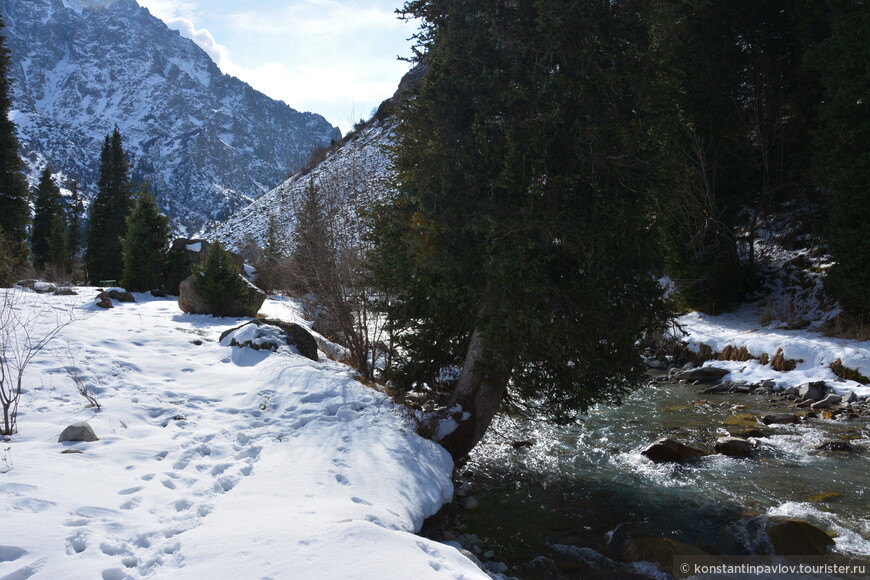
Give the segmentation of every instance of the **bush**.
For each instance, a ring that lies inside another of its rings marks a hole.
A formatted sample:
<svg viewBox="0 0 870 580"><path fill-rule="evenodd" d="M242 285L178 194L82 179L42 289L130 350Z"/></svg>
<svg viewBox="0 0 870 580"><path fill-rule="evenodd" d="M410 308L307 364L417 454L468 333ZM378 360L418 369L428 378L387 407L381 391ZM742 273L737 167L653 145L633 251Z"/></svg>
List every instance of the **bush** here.
<svg viewBox="0 0 870 580"><path fill-rule="evenodd" d="M241 277L239 268L235 263L231 254L218 241L210 246L204 265L196 267L193 288L200 297L211 306L216 316L225 316L235 304L246 299L248 292L247 282Z"/></svg>

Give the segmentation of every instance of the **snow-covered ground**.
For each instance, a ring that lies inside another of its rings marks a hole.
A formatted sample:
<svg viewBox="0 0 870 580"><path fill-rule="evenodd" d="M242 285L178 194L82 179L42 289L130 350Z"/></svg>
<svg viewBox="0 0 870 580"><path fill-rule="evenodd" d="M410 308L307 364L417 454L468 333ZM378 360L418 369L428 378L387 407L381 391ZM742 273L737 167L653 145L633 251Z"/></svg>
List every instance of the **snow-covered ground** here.
<svg viewBox="0 0 870 580"><path fill-rule="evenodd" d="M218 336L241 320L182 314L174 300L135 294L137 303L117 303L111 311L94 308L94 288L79 288L77 297L50 296L14 289L20 312L75 312L76 319L28 366L19 415L19 432L0 445L0 579L232 578L236 579L425 578L489 578L455 548L414 535L424 520L452 498L451 461L444 449L416 435L399 409L386 396L357 382L349 368L324 358L315 363L286 346L273 353L220 345ZM100 439L92 443L57 443L59 435L66 425L87 420ZM68 370L75 366L103 408L92 409L74 387ZM269 300L260 313L299 322L293 303Z"/></svg>
<svg viewBox="0 0 870 580"><path fill-rule="evenodd" d="M768 379L774 380L777 388L786 388L812 381L825 381L838 394L843 395L853 390L858 397L870 397L870 386L838 378L829 367L839 358L845 367L855 370L866 377L870 375L870 343L823 336L820 332L809 330L783 330L775 324L764 326L759 323L750 305L733 313L714 316L693 312L678 318L677 323L689 334L679 337L686 342L691 350L698 352L702 344L710 346L714 352L721 352L729 345L738 349L744 346L752 356L759 357L766 352L771 359L782 348L783 357L797 361L796 369L786 372L779 372L755 360L742 362L728 361L709 361L707 365L730 369L732 373L724 378L731 380L744 380L750 383L759 383Z"/></svg>

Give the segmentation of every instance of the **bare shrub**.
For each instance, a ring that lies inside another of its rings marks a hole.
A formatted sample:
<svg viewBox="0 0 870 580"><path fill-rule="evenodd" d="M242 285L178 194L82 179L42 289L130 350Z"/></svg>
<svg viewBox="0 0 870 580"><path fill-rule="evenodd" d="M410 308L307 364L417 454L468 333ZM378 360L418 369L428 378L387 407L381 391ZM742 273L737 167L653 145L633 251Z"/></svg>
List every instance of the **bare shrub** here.
<svg viewBox="0 0 870 580"><path fill-rule="evenodd" d="M2 407L3 421L1 435L11 435L17 432L17 422L18 408L22 393L24 374L28 366L64 328L76 320L75 311L70 303L51 302L45 297L17 289L3 289L0 298L0 407Z"/></svg>

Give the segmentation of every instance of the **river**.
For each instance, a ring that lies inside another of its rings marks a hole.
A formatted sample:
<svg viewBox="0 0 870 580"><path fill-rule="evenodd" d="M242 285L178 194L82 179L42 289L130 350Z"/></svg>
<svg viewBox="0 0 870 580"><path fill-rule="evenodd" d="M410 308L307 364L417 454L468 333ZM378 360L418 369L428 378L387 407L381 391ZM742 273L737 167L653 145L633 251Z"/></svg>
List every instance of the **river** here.
<svg viewBox="0 0 870 580"><path fill-rule="evenodd" d="M760 395L698 394L698 387L682 384L663 384L637 390L619 407L596 407L578 425L564 426L500 417L459 474L460 492L474 497L480 507L461 514L467 530L483 538L499 560L508 563L520 578L587 577L592 571L598 576L652 578L668 578L667 564L617 564L624 556L625 537L665 538L672 545L689 545L713 554L769 554L762 525L771 515L804 519L835 536L834 552L870 563L870 421L866 415L832 420L814 419L795 425L760 425L754 417L788 409L785 401ZM639 452L663 435L711 452L718 437L748 429L761 429L752 458L745 459L713 454L689 464L653 464ZM855 448L853 453L820 451L815 448L827 441L847 441Z"/></svg>

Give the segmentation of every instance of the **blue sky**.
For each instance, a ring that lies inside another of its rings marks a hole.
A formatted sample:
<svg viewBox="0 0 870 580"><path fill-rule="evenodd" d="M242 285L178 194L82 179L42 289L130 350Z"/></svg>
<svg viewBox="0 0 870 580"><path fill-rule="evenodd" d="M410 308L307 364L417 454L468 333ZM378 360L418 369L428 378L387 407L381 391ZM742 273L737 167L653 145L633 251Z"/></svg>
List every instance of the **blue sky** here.
<svg viewBox="0 0 870 580"><path fill-rule="evenodd" d="M400 0L172 0L137 0L141 5L205 49L224 72L239 78L270 97L284 101L297 110L319 113L346 132L359 119L368 117L381 101L392 95L409 64L396 58L411 55L409 37L416 31L416 25L397 20L394 10L402 4Z"/></svg>

